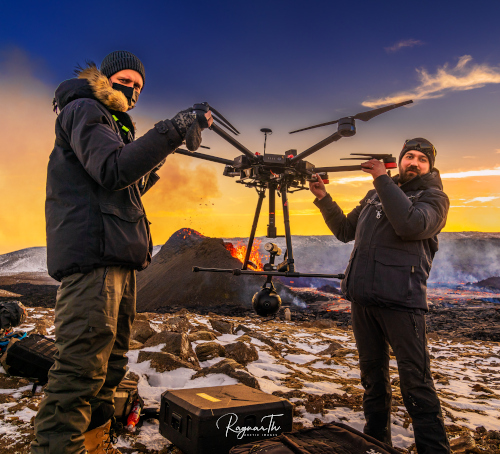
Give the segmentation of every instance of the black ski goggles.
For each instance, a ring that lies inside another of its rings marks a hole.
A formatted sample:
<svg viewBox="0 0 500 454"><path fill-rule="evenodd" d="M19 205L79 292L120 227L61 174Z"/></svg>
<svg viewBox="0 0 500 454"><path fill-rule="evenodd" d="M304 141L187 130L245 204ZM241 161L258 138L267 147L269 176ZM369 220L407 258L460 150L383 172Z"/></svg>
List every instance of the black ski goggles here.
<svg viewBox="0 0 500 454"><path fill-rule="evenodd" d="M434 146L428 142L415 140L411 139L413 140L406 140L403 147L403 151L407 151L414 150L420 151L425 154L431 154L434 158L436 155L436 150Z"/></svg>

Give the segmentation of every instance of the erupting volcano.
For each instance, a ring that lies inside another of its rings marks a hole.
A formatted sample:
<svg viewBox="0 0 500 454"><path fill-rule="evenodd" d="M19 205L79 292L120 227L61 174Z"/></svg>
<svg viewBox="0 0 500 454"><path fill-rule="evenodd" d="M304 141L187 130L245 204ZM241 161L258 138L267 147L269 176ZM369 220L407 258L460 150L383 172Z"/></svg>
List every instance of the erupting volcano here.
<svg viewBox="0 0 500 454"><path fill-rule="evenodd" d="M145 270L137 274L137 311L170 311L172 307L201 308L217 309L221 306L251 308L252 297L261 288L265 281L264 276L235 276L229 273L193 272L192 266L232 269L241 268L246 250L245 246L237 245L237 247L220 239L207 237L194 230L185 228L174 233L152 260L151 265ZM257 269L262 269L262 261L258 253L258 244L255 244L251 257ZM279 282L275 282L275 286L285 300L290 294L288 288Z"/></svg>

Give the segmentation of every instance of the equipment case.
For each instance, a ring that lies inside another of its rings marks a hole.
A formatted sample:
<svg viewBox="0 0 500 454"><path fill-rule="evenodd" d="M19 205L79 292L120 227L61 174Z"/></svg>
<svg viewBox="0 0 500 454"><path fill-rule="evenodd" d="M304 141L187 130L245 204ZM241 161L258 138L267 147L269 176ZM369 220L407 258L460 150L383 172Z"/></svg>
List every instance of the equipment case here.
<svg viewBox="0 0 500 454"><path fill-rule="evenodd" d="M11 375L15 375L37 379L40 384L45 384L48 379L48 372L54 363L54 356L57 351L54 341L42 335L37 334L33 334L15 342L11 341L7 349L2 358L2 364L6 370Z"/></svg>
<svg viewBox="0 0 500 454"><path fill-rule="evenodd" d="M160 433L186 454L227 454L233 446L276 436L284 432L292 430L292 405L286 400L243 385L234 385L166 391L162 395L160 413Z"/></svg>

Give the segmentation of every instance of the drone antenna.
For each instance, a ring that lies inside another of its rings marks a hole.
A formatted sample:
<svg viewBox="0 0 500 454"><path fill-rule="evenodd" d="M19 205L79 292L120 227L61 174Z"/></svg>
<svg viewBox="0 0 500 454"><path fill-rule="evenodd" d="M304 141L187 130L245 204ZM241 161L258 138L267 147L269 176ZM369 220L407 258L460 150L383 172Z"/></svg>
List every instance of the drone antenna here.
<svg viewBox="0 0 500 454"><path fill-rule="evenodd" d="M272 130L268 128L263 128L259 130L264 133L265 137L264 144L264 156L266 152L266 147L267 137L268 133L270 135L272 134Z"/></svg>

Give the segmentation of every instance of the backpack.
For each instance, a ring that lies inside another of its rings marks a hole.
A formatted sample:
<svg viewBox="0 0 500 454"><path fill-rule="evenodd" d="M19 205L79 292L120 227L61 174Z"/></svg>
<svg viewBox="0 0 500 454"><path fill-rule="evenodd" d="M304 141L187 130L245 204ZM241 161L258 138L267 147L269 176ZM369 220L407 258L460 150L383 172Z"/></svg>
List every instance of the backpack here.
<svg viewBox="0 0 500 454"><path fill-rule="evenodd" d="M331 423L320 426L284 433L277 437L233 447L230 451L230 454L309 454L399 454L397 450L383 443L344 424L338 423Z"/></svg>
<svg viewBox="0 0 500 454"><path fill-rule="evenodd" d="M26 319L27 314L26 310L24 306L21 302L17 301L5 301L0 303L0 332L7 331L14 327L18 326L23 323Z"/></svg>
<svg viewBox="0 0 500 454"><path fill-rule="evenodd" d="M133 405L136 400L139 400L141 404L141 409L144 405L143 402L138 393L138 377L136 378L135 374L128 372L127 373L117 387L115 393L114 401L115 403L115 410L114 417L119 422L125 423L132 409Z"/></svg>

